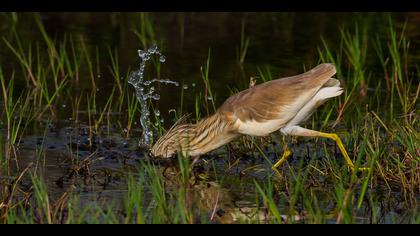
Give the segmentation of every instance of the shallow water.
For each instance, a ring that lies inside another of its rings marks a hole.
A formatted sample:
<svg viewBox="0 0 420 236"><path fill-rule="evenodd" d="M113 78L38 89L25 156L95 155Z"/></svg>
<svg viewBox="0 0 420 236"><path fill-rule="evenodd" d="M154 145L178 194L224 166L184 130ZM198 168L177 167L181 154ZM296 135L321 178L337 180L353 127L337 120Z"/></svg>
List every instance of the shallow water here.
<svg viewBox="0 0 420 236"><path fill-rule="evenodd" d="M154 37L166 56L166 61L161 68L161 77L177 81L185 86L162 86L158 88L161 98L157 104L167 129L176 120L171 110L179 110L181 92L184 96L181 113L195 113L195 97L204 91L200 68L205 65L209 49L211 47L210 80L216 105L220 105L231 93L231 89L246 89L250 77L258 77L258 68L264 70L268 68L273 75L289 76L318 64L318 47L322 46L321 35L333 46L338 47L340 26L353 27L355 21L363 19L368 28L367 34L386 32L387 28L383 23L387 19L383 13L358 14L342 13L150 13L150 17L155 33ZM111 125L103 125L97 135L89 135L88 111L83 102L79 108L79 122L72 120L73 109L69 99L63 99L56 109L55 117L45 116L36 124L28 128L21 140L17 153L19 157L17 164L19 171L30 163L39 163L38 167L46 183L52 199L57 199L70 188L79 193L81 204L86 205L109 201L118 203L127 191L123 173L136 168L145 157L143 150L136 148L142 131L136 122L129 138L125 136L116 120L125 120L126 113L111 113ZM245 215L253 219L258 218L263 222L268 217L264 209L256 209L254 179L262 183L273 174L268 161L253 147L240 150L233 148L234 158L225 158L227 149L222 148L204 156L194 167L193 176L204 172L213 174L195 184L193 195L203 211L213 215L215 222L230 223ZM117 48L121 76L125 77L129 70L135 70L138 66L137 50L145 48L131 31L139 27L139 18L137 14L103 13L43 13L42 20L47 33L58 41L63 40L65 35L73 35L78 40L86 40L89 52L99 52L99 68L96 72L97 82L97 106L104 106L115 82L109 71L110 61L107 48ZM342 162L340 154L332 142L307 142L301 141L290 144L295 156L288 163L295 167L301 157L306 165L314 158L319 161L325 159L324 145L329 152ZM11 29L16 29L23 42L43 40L30 14L19 14L18 26L13 26L7 21L0 22L0 33L11 39ZM407 18L406 36L410 39L413 58L420 55L420 35L416 28L420 18L417 14L393 14L395 23L400 29ZM386 206L378 206L384 213L382 222L388 223L393 211L388 209L398 209L399 193L382 193ZM245 23L245 31L250 41L244 64L238 66L237 51L240 45L242 21ZM279 143L280 137L276 133L271 144L265 146L263 151L270 162L275 162L283 148ZM13 71L17 66L5 58L15 57L3 44L0 48L0 60L6 73ZM90 81L85 78L87 71L81 70L76 88L67 95L77 97L81 90L90 90ZM176 174L176 165L164 162L160 171L167 172L166 186L171 187L171 167ZM364 203L356 222L369 222L369 211ZM321 200L327 209L333 209L330 195ZM16 89L25 88L23 80L17 80ZM297 222L304 221L305 217L303 212L295 217ZM380 65L369 61L371 67L381 71ZM212 208L217 202L220 211L215 215ZM24 179L21 186L30 185L30 179ZM324 188L334 188L326 180ZM318 172L319 184L325 178ZM278 209L282 210L288 205L285 201ZM407 214L400 211L397 216ZM148 74L149 80L155 76ZM223 181L216 180L223 177Z"/></svg>

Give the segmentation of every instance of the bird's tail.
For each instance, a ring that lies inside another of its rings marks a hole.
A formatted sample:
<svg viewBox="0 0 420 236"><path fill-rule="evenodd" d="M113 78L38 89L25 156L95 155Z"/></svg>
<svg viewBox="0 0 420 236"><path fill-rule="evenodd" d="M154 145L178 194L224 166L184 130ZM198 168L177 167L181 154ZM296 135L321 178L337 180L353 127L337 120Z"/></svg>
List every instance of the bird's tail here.
<svg viewBox="0 0 420 236"><path fill-rule="evenodd" d="M330 63L323 63L306 72L307 73L311 74L312 77L326 78L330 78L334 75L336 74L336 69L334 65Z"/></svg>

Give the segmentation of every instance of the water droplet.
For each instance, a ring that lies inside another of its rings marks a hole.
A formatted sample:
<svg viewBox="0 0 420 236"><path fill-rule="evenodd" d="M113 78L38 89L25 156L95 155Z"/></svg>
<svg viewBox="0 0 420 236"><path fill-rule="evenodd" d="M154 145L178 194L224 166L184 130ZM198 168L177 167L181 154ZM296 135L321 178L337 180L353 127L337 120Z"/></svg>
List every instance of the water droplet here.
<svg viewBox="0 0 420 236"><path fill-rule="evenodd" d="M160 116L160 111L159 110L155 110L155 114L156 116Z"/></svg>
<svg viewBox="0 0 420 236"><path fill-rule="evenodd" d="M162 64L163 63L166 61L166 57L163 55L162 54L159 58L159 60Z"/></svg>
<svg viewBox="0 0 420 236"><path fill-rule="evenodd" d="M184 90L188 89L188 85L186 83L184 86L183 84L183 89L186 89Z"/></svg>
<svg viewBox="0 0 420 236"><path fill-rule="evenodd" d="M197 85L194 83L192 83L192 87L195 87Z"/></svg>
<svg viewBox="0 0 420 236"><path fill-rule="evenodd" d="M158 51L158 47L156 45L152 45L154 46L151 46L148 50L149 53L153 54L157 52Z"/></svg>
<svg viewBox="0 0 420 236"><path fill-rule="evenodd" d="M140 58L144 60L148 53L147 52L142 50L138 50L138 54Z"/></svg>
<svg viewBox="0 0 420 236"><path fill-rule="evenodd" d="M210 96L209 96L206 98L210 101L214 99Z"/></svg>
<svg viewBox="0 0 420 236"><path fill-rule="evenodd" d="M66 105L64 104L63 103L62 108L66 108Z"/></svg>
<svg viewBox="0 0 420 236"><path fill-rule="evenodd" d="M157 46L153 45L146 50L138 50L139 57L141 58L139 71L137 71L129 77L129 83L133 85L136 91L136 96L140 104L141 115L140 120L140 124L142 128L142 134L143 138L139 143L140 146L149 146L151 138L153 137L153 133L150 129L151 124L150 117L150 112L147 105L149 99L160 100L160 95L155 92L155 87L151 86L152 83L158 81L164 83L170 84L179 85L178 83L170 80L162 80L155 78L147 81L143 81L145 71L145 67L147 62L151 57L154 53L158 56L161 63L166 62L166 57L159 52ZM161 116L158 110L155 114L156 117ZM189 87L184 86L186 90ZM135 126L138 122L134 122Z"/></svg>
<svg viewBox="0 0 420 236"><path fill-rule="evenodd" d="M164 119L161 119L160 122L163 123L164 121Z"/></svg>

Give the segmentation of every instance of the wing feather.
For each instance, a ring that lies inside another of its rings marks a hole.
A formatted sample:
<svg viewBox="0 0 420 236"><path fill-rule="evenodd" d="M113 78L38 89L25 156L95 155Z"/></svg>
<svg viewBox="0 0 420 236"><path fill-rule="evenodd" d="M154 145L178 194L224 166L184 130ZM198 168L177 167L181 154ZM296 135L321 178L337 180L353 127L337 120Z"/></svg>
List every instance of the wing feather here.
<svg viewBox="0 0 420 236"><path fill-rule="evenodd" d="M294 117L297 113L316 93L336 72L335 66L326 63L320 65L305 73L299 75L277 79L257 85L236 94L227 99L223 105L218 110L219 113L230 119L239 119L243 122L252 121L263 122L275 119L282 119L285 123Z"/></svg>

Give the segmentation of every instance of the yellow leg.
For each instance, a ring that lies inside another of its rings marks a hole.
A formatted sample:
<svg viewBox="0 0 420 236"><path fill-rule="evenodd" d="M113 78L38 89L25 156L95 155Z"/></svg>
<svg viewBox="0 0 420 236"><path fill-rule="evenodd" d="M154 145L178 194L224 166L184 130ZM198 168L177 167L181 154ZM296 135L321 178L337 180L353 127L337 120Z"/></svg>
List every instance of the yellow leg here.
<svg viewBox="0 0 420 236"><path fill-rule="evenodd" d="M284 146L285 147L284 150L283 154L279 161L276 162L272 167L273 170L277 170L278 167L283 164L292 153L288 147L286 143Z"/></svg>
<svg viewBox="0 0 420 236"><path fill-rule="evenodd" d="M337 134L333 133L328 133L318 132L318 136L322 137L329 138L335 141L339 148L347 163L350 168L354 171L355 169L355 167L348 154L347 153L345 148L341 140ZM370 169L368 168L359 168L356 170L360 170L365 171Z"/></svg>
<svg viewBox="0 0 420 236"><path fill-rule="evenodd" d="M289 126L281 129L282 133L284 134L297 136L310 137L322 137L329 138L335 141L339 148L346 161L347 165L354 171L355 167L353 163L347 153L341 140L337 134L333 133L325 133L317 131L307 129L297 126ZM359 168L356 170L369 170L369 168Z"/></svg>

